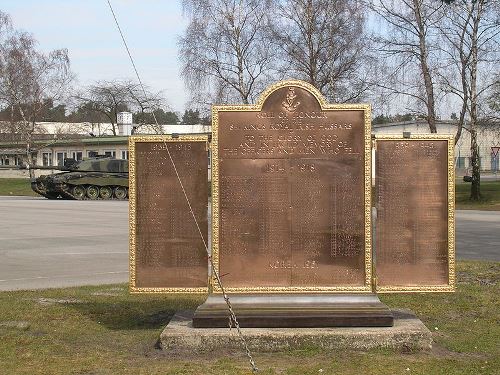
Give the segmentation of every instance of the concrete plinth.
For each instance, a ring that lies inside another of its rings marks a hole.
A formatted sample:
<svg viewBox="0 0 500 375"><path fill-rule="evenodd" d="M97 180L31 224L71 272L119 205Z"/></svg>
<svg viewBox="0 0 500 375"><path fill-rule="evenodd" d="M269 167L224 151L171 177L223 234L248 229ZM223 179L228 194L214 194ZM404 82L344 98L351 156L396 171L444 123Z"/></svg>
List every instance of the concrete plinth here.
<svg viewBox="0 0 500 375"><path fill-rule="evenodd" d="M409 310L393 310L394 318L394 327L384 327L298 328L243 328L242 330L251 351L259 352L272 352L309 347L317 347L328 350L337 349L345 349L364 350L374 348L390 348L398 350L429 350L432 345L431 333L419 319ZM189 312L177 312L160 335L162 349L176 353L241 351L242 347L236 329L222 328L193 328L192 323L193 311Z"/></svg>

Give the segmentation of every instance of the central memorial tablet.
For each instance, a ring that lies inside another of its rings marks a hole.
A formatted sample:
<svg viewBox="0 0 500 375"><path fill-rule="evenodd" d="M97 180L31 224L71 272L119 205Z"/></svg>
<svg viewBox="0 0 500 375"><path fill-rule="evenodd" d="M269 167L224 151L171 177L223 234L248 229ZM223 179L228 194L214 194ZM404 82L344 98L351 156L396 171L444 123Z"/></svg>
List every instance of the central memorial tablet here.
<svg viewBox="0 0 500 375"><path fill-rule="evenodd" d="M371 272L371 156L370 106L363 104L329 105L314 87L302 81L282 81L268 88L255 105L227 106L214 106L212 112L212 246L214 266L219 274L225 291L231 293L231 302L241 327L392 326L392 314L372 293ZM212 275L212 293L204 304L197 309L192 322L195 327L227 326L228 313L216 278Z"/></svg>
<svg viewBox="0 0 500 375"><path fill-rule="evenodd" d="M214 106L213 111L213 166L214 254L224 285L228 290L245 292L298 291L363 291L370 290L370 110L369 105L327 105L315 88L299 81L286 81L273 86L263 94L261 101L253 106Z"/></svg>

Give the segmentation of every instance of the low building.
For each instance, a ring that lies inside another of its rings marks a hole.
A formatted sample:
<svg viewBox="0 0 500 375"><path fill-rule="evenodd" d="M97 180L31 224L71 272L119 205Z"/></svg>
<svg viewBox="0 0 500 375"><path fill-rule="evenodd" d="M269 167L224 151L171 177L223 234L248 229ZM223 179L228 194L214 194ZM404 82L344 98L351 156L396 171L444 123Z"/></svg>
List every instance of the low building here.
<svg viewBox="0 0 500 375"><path fill-rule="evenodd" d="M42 138L35 141L33 156L36 165L43 166L62 166L65 158L72 158L78 160L98 154L111 156L120 159L128 159L128 136L114 136L110 135L96 136L86 136L82 134L66 135L63 139L55 138L49 134L43 134ZM481 171L496 172L500 170L500 129L485 129L478 129L478 141L480 160ZM9 141L0 141L0 166L14 168L24 165L26 158L26 151L21 142ZM402 135L404 131L416 134L429 133L427 123L421 120L396 123L380 124L374 124L371 131L375 134L389 134ZM468 173L471 166L470 159L470 133L464 129L462 135L455 148L455 164L458 174ZM209 134L212 126L206 125L162 125L160 131L164 134ZM437 124L439 133L456 135L457 125L451 121L442 121ZM140 129L145 131L155 128L146 126L139 129L136 135L141 134ZM57 124L51 126L57 129Z"/></svg>
<svg viewBox="0 0 500 375"><path fill-rule="evenodd" d="M38 166L63 166L65 158L71 158L78 160L96 155L105 155L119 159L129 159L128 144L128 136L114 136L110 135L94 136L78 134L66 135L59 134L56 136L48 134L41 134L36 136L32 149L37 150L32 153L34 164ZM26 164L26 146L20 141L16 141L14 137L6 137L0 138L0 177L28 177L27 170L19 170L19 168ZM209 134L211 127L206 125L162 125L159 130L165 134ZM42 170L41 174L47 174L48 170ZM136 135L149 134L136 132ZM41 173L37 170L36 175Z"/></svg>
<svg viewBox="0 0 500 375"><path fill-rule="evenodd" d="M496 172L500 171L500 157L499 153L500 147L500 127L496 128L479 128L477 132L477 141L479 150L480 162L481 171ZM390 134L401 135L406 132L417 134L429 133L429 128L427 122L423 120L416 120L396 123L374 124L371 131L375 134ZM470 132L463 128L459 141L455 146L455 166L457 173L462 174L469 173L471 168ZM453 121L438 121L437 124L438 133L455 135L457 131L457 124Z"/></svg>

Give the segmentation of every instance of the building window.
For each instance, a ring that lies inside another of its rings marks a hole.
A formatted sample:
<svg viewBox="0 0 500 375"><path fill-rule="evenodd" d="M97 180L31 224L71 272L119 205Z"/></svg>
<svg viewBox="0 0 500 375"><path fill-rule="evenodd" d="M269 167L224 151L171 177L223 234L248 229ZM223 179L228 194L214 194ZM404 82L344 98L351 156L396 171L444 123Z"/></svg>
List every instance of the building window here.
<svg viewBox="0 0 500 375"><path fill-rule="evenodd" d="M7 165L7 167L10 163L10 161L8 157L5 157L3 160L3 165Z"/></svg>
<svg viewBox="0 0 500 375"><path fill-rule="evenodd" d="M457 164L456 168L460 169L464 169L465 167L465 162L466 158L464 157L458 157L457 160Z"/></svg>
<svg viewBox="0 0 500 375"><path fill-rule="evenodd" d="M57 165L60 166L64 166L64 161L66 157L67 159L67 153L65 152L58 152L56 153L57 161Z"/></svg>
<svg viewBox="0 0 500 375"><path fill-rule="evenodd" d="M21 164L21 158L17 156L14 156L14 165L18 166L19 165Z"/></svg>
<svg viewBox="0 0 500 375"><path fill-rule="evenodd" d="M112 150L107 150L109 151L104 151L104 155L106 156L115 158L116 156L116 151Z"/></svg>
<svg viewBox="0 0 500 375"><path fill-rule="evenodd" d="M495 155L494 156L492 152L491 161L491 170L492 172L496 172L500 170L500 158L498 153Z"/></svg>
<svg viewBox="0 0 500 375"><path fill-rule="evenodd" d="M51 166L53 165L52 154L51 152L43 152L42 155L42 165L45 166Z"/></svg>
<svg viewBox="0 0 500 375"><path fill-rule="evenodd" d="M83 152L81 151L74 151L70 154L72 154L72 158L77 161L81 161L83 158Z"/></svg>
<svg viewBox="0 0 500 375"><path fill-rule="evenodd" d="M98 155L98 151L92 150L88 150L87 153L87 157L91 158L96 156Z"/></svg>
<svg viewBox="0 0 500 375"><path fill-rule="evenodd" d="M128 160L129 158L129 151L127 150L121 150L121 159Z"/></svg>

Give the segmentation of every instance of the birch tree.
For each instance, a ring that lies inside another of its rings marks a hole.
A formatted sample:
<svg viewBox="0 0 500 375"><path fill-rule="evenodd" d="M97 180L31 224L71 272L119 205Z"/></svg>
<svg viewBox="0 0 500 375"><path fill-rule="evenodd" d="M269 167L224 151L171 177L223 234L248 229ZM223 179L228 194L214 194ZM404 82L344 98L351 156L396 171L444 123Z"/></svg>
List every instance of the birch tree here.
<svg viewBox="0 0 500 375"><path fill-rule="evenodd" d="M469 131L471 136L471 144L470 148L472 169L471 200L477 200L481 199L480 186L480 175L479 152L477 142L477 130L480 119L481 104L488 104L488 96L498 83L498 67L500 63L500 44L499 40L500 28L500 7L498 2L483 0L459 0L451 1L440 28L443 41L442 46L443 60L447 67L440 76L442 87L448 93L456 97L461 108L458 120L458 129L455 140L457 143L463 129Z"/></svg>
<svg viewBox="0 0 500 375"><path fill-rule="evenodd" d="M33 136L37 128L37 122L46 105L47 101L56 102L61 100L66 94L73 76L70 70L70 62L67 49L54 50L48 53L43 53L37 49L37 42L31 34L11 29L4 34L0 42L0 100L5 106L10 107L12 113L20 116L20 121L13 121L14 130L23 141L25 145L27 163L32 166L34 151Z"/></svg>
<svg viewBox="0 0 500 375"><path fill-rule="evenodd" d="M271 29L274 43L279 54L281 75L287 78L300 78L310 83L321 91L326 97L335 102L358 101L368 90L367 70L363 69L371 65L367 63L367 48L365 28L365 18L366 10L359 1L351 0L332 1L328 0L277 0L276 5L276 18Z"/></svg>
<svg viewBox="0 0 500 375"><path fill-rule="evenodd" d="M190 19L186 30L179 42L183 78L195 102L202 104L208 104L212 102L242 102L246 104L252 102L268 83L271 78L273 69L273 50L268 39L268 29L271 1L263 0L183 0L184 13Z"/></svg>
<svg viewBox="0 0 500 375"><path fill-rule="evenodd" d="M443 4L438 1L424 0L381 0L371 3L371 8L379 18L388 27L374 37L374 41L381 56L390 60L389 72L383 82L377 82L378 86L398 96L405 96L413 99L417 105L416 110L421 106L424 110L422 114L428 124L430 132L437 133L436 116L436 80L435 75L437 54L436 24L440 21Z"/></svg>

